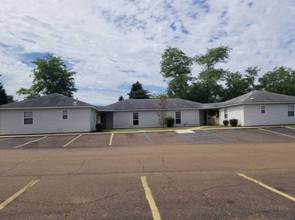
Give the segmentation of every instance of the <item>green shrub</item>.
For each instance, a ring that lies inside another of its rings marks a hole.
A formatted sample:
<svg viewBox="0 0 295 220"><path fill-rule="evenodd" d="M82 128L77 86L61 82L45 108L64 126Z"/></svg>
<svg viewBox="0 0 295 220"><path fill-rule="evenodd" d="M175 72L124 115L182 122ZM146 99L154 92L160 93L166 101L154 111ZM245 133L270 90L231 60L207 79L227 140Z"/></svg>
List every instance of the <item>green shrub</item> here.
<svg viewBox="0 0 295 220"><path fill-rule="evenodd" d="M237 127L238 125L238 119L230 119L229 122L232 127Z"/></svg>
<svg viewBox="0 0 295 220"><path fill-rule="evenodd" d="M104 128L104 125L102 123L98 123L97 125L96 123L96 131L98 132L102 132Z"/></svg>
<svg viewBox="0 0 295 220"><path fill-rule="evenodd" d="M174 125L174 121L175 121L173 117L169 116L165 117L165 123L167 127L173 127Z"/></svg>
<svg viewBox="0 0 295 220"><path fill-rule="evenodd" d="M229 122L228 120L223 120L223 124L224 126L228 126Z"/></svg>

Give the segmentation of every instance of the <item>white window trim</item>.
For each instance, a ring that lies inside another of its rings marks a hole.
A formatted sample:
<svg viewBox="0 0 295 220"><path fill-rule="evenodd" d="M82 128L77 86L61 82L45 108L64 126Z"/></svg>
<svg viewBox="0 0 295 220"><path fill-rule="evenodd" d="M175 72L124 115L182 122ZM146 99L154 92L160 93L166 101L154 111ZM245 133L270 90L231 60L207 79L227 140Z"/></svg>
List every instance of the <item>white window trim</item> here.
<svg viewBox="0 0 295 220"><path fill-rule="evenodd" d="M34 124L34 112L32 111L23 111L23 125L30 125ZM28 118L29 117L25 117L25 113L27 112L31 112L32 113L32 117ZM25 124L25 119L32 119L32 123L28 124Z"/></svg>
<svg viewBox="0 0 295 220"><path fill-rule="evenodd" d="M264 105L262 106L260 106L260 113L262 114L266 114L266 106ZM264 112L263 113L263 111L264 111Z"/></svg>
<svg viewBox="0 0 295 220"><path fill-rule="evenodd" d="M181 111L176 111L175 114L175 124L180 125L182 120L182 116ZM177 118L177 113L180 113L180 118ZM177 123L177 119L181 120L180 121L180 123Z"/></svg>
<svg viewBox="0 0 295 220"><path fill-rule="evenodd" d="M65 110L65 109L61 111L61 116L62 120L68 120L69 118L69 110ZM68 112L67 113L67 118L65 119L63 118L64 114L63 115L64 111Z"/></svg>
<svg viewBox="0 0 295 220"><path fill-rule="evenodd" d="M224 109L224 119L228 119L228 113L227 109Z"/></svg>
<svg viewBox="0 0 295 220"><path fill-rule="evenodd" d="M294 105L288 105L287 108L287 116L289 117L294 117L295 115L295 109ZM292 107L293 109L293 111L289 111L289 107ZM294 114L289 116L289 112L294 112L292 113Z"/></svg>
<svg viewBox="0 0 295 220"><path fill-rule="evenodd" d="M132 119L133 119L132 121L133 123L132 122L133 126L140 126L139 125L139 113L137 112L133 112L132 115ZM138 118L136 119L134 119L134 115L137 114ZM134 124L134 121L138 121L138 124L136 125Z"/></svg>

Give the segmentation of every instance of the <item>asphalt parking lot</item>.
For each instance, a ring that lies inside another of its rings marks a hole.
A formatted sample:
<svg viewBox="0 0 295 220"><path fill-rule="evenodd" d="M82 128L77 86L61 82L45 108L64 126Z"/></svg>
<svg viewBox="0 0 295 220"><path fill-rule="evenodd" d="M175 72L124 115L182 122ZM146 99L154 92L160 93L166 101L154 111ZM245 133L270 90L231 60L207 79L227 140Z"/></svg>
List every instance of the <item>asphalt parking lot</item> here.
<svg viewBox="0 0 295 220"><path fill-rule="evenodd" d="M189 130L162 132L114 133L57 135L53 136L46 135L22 137L0 137L0 219L193 219L295 219L295 134L291 128L254 128L252 129Z"/></svg>
<svg viewBox="0 0 295 220"><path fill-rule="evenodd" d="M0 149L7 148L17 149L38 148L75 148L100 147L133 146L166 145L209 144L224 144L247 143L284 143L295 142L295 129L287 128L246 128L244 129L223 129L201 130L185 130L175 131L153 132L144 132L146 131L130 133L103 133L81 134L49 135L29 136L0 137Z"/></svg>

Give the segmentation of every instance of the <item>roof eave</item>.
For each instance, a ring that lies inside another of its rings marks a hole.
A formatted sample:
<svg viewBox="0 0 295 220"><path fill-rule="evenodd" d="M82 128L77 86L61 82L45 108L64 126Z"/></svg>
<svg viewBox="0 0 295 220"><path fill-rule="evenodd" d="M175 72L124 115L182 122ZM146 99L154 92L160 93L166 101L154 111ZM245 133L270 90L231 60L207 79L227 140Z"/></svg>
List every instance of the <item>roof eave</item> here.
<svg viewBox="0 0 295 220"><path fill-rule="evenodd" d="M129 109L119 110L105 109L101 109L98 111L105 112L134 112L151 111L161 111L161 109ZM184 110L198 110L202 108L200 107L196 108L173 108L165 109L165 111L169 111Z"/></svg>
<svg viewBox="0 0 295 220"><path fill-rule="evenodd" d="M35 109L39 110L44 109L67 109L65 108L70 109L78 109L91 108L97 110L95 111L99 111L101 110L94 106L56 106L52 107L18 107L2 108L0 106L0 111L3 110L20 110Z"/></svg>

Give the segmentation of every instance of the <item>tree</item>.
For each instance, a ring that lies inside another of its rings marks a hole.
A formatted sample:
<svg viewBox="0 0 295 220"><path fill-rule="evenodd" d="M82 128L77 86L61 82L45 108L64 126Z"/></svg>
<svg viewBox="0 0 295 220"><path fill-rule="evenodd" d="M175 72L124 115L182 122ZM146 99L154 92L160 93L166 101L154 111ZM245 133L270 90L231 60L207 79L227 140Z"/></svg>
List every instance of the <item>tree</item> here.
<svg viewBox="0 0 295 220"><path fill-rule="evenodd" d="M36 65L33 71L33 77L34 77L32 85L30 88L21 88L17 93L21 95L26 95L28 98L37 97L41 95L47 95L51 94L56 93L62 94L66 96L73 97L73 92L76 92L75 84L73 76L77 73L69 69L60 57L56 57L48 53L43 59L37 59L31 63Z"/></svg>
<svg viewBox="0 0 295 220"><path fill-rule="evenodd" d="M168 95L165 93L154 93L150 95L150 98L155 99L162 99L160 98L164 97L168 98Z"/></svg>
<svg viewBox="0 0 295 220"><path fill-rule="evenodd" d="M201 70L198 75L195 82L192 85L189 92L189 99L195 101L206 103L217 102L222 100L223 87L221 83L228 71L221 68L216 68L215 65L219 63L226 63L229 57L229 51L232 50L228 47L221 46L221 47L214 48L208 49L206 53L202 55L198 55L194 57L194 61L201 66Z"/></svg>
<svg viewBox="0 0 295 220"><path fill-rule="evenodd" d="M295 71L289 68L288 68L281 66L282 67L277 67L263 75L263 76L258 79L259 83L258 87L259 89L263 89L269 92L280 93L282 94L295 96Z"/></svg>
<svg viewBox="0 0 295 220"><path fill-rule="evenodd" d="M194 82L190 87L187 97L187 99L193 101L203 103L212 103L222 99L223 89L222 85L215 84L209 85L204 83L200 81L196 82Z"/></svg>
<svg viewBox="0 0 295 220"><path fill-rule="evenodd" d="M166 115L167 117L166 110L166 103L167 105L166 101L167 97L165 94L161 94L163 95L159 95L158 100L159 98L159 105L160 109L158 113L157 114L159 118L159 122L158 120L159 125L163 128L165 128L166 124L165 121Z"/></svg>
<svg viewBox="0 0 295 220"><path fill-rule="evenodd" d="M233 98L247 93L255 89L256 87L255 83L257 75L258 75L259 68L257 67L250 67L246 69L246 73L244 76L240 73L238 72L234 73L228 72L225 77L226 84L226 89L224 90L223 97L222 99L225 101Z"/></svg>
<svg viewBox="0 0 295 220"><path fill-rule="evenodd" d="M12 95L8 95L7 98L8 99L8 103L10 103L15 102L14 97Z"/></svg>
<svg viewBox="0 0 295 220"><path fill-rule="evenodd" d="M124 99L122 95L121 95L118 100L119 101L123 101Z"/></svg>
<svg viewBox="0 0 295 220"><path fill-rule="evenodd" d="M186 55L183 51L177 48L168 47L162 55L161 66L161 73L164 79L168 79L169 81L167 91L168 97L182 98L186 98L189 88L189 81L192 79L191 74L192 59Z"/></svg>
<svg viewBox="0 0 295 220"><path fill-rule="evenodd" d="M4 88L2 84L2 82L0 82L0 105L5 104L9 103L8 102L8 97Z"/></svg>
<svg viewBox="0 0 295 220"><path fill-rule="evenodd" d="M150 97L149 92L148 90L144 90L141 83L140 84L138 80L136 83L132 84L131 91L127 94L129 95L129 99L149 99Z"/></svg>

